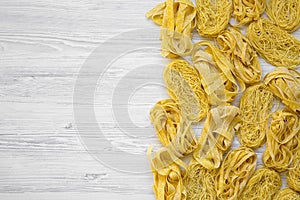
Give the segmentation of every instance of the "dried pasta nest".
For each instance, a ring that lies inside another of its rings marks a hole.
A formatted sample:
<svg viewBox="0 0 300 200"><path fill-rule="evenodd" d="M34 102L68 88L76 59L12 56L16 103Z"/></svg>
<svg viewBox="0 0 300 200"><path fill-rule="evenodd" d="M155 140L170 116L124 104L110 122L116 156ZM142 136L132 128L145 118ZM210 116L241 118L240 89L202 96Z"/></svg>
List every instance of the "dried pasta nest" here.
<svg viewBox="0 0 300 200"><path fill-rule="evenodd" d="M237 26L245 24L247 24L250 22L255 21L259 19L261 14L265 11L266 5L266 4L265 0L233 0L233 9L234 7L233 13L234 17L239 21L239 24Z"/></svg>
<svg viewBox="0 0 300 200"><path fill-rule="evenodd" d="M169 145L171 142L176 136L181 117L181 111L179 106L174 100L170 99L166 99L158 102L155 105L151 110L150 113L150 119L153 125L157 135L162 144L165 146Z"/></svg>
<svg viewBox="0 0 300 200"><path fill-rule="evenodd" d="M224 160L218 173L216 177L216 185L217 197L221 200L237 200L239 195L243 190L249 178L255 170L256 165L257 157L255 153L252 149L242 146L238 148L233 149L229 152Z"/></svg>
<svg viewBox="0 0 300 200"><path fill-rule="evenodd" d="M266 75L264 79L264 82L273 93L282 100L283 103L292 110L297 113L300 114L300 73L297 71L292 69L280 68L276 68L274 71Z"/></svg>
<svg viewBox="0 0 300 200"><path fill-rule="evenodd" d="M232 73L234 66L226 56L216 47L212 43L208 41L204 41L197 43L197 46L194 50L192 57L194 65L198 72L201 78L201 82L208 97L209 103L212 105L223 105L227 102L232 102L238 94L244 90L245 86L243 83L239 86Z"/></svg>
<svg viewBox="0 0 300 200"><path fill-rule="evenodd" d="M238 30L234 28L230 28L223 32L217 37L217 41L221 48L222 52L224 52L234 65L233 72L235 76L246 84L252 85L260 81L262 73L259 60L256 52L251 46L247 38Z"/></svg>
<svg viewBox="0 0 300 200"><path fill-rule="evenodd" d="M209 170L204 167L199 163L196 160L192 159L187 169L187 171L186 175L184 179L184 184L186 188L187 194L187 200L217 200L217 195L215 189L215 178L217 173L217 169L213 169Z"/></svg>
<svg viewBox="0 0 300 200"><path fill-rule="evenodd" d="M270 112L272 108L273 102L273 94L268 90L264 84L258 84L247 88L240 100L241 118L241 125L237 132L238 137L240 142L245 146L253 148L257 148L264 144L266 139L266 132L268 124L268 120Z"/></svg>
<svg viewBox="0 0 300 200"><path fill-rule="evenodd" d="M234 106L218 106L209 112L202 131L198 144L199 144L198 148L194 151L193 155L194 159L204 167L208 169L212 169L219 168L223 159L223 154L231 147L234 136L234 128L237 124L239 120L238 116L239 112L238 108Z"/></svg>
<svg viewBox="0 0 300 200"><path fill-rule="evenodd" d="M179 104L182 112L182 115L192 122L197 122L204 118L208 111L209 107L208 100L203 89L201 85L201 81L198 73L196 69L188 64L188 62L181 60L175 60L169 64L166 68L163 75L169 93L172 98L176 100Z"/></svg>
<svg viewBox="0 0 300 200"><path fill-rule="evenodd" d="M162 52L162 56L167 57L173 58L178 56L186 56L190 54L193 48L193 45L191 39L193 30L196 24L196 10L193 4L190 0L176 0L178 1L171 0L167 0L163 3L160 3L154 8L148 12L147 11L146 17L151 19L157 24L162 27L161 28Z"/></svg>
<svg viewBox="0 0 300 200"><path fill-rule="evenodd" d="M299 192L300 192L300 153L298 150L294 156L294 158L289 170L287 174L287 179L286 179L289 186L291 188ZM299 135L300 133L298 133L298 137L300 137Z"/></svg>
<svg viewBox="0 0 300 200"><path fill-rule="evenodd" d="M285 188L281 190L275 195L275 196L273 200L299 200L300 198L300 194L296 192L289 188Z"/></svg>
<svg viewBox="0 0 300 200"><path fill-rule="evenodd" d="M299 139L300 125L299 116L291 111L284 109L276 111L272 116L272 120L269 129L267 133L267 140L266 149L263 156L263 161L266 166L279 172L282 172L288 169L289 166L293 159L293 156L295 152L299 151L300 143Z"/></svg>
<svg viewBox="0 0 300 200"><path fill-rule="evenodd" d="M196 15L197 23L197 30L200 35L207 37L215 37L222 31L226 28L229 22L232 12L232 4L231 0L213 0L215 1L207 0L196 0L196 5L197 17Z"/></svg>
<svg viewBox="0 0 300 200"><path fill-rule="evenodd" d="M256 170L252 177L249 180L241 196L240 197L241 200L255 200L259 199L268 200L272 200L272 199L277 191L278 192L281 186L281 178L279 174L277 172L267 168L263 168Z"/></svg>
<svg viewBox="0 0 300 200"><path fill-rule="evenodd" d="M300 42L296 38L280 28L267 19L259 19L259 20L250 24L247 30L246 34L251 44L255 49L266 61L275 66L280 67L286 67L293 68L297 67L300 63Z"/></svg>
<svg viewBox="0 0 300 200"><path fill-rule="evenodd" d="M289 32L293 32L299 28L300 24L300 1L298 0L268 0L267 14L272 20L277 25L283 29Z"/></svg>

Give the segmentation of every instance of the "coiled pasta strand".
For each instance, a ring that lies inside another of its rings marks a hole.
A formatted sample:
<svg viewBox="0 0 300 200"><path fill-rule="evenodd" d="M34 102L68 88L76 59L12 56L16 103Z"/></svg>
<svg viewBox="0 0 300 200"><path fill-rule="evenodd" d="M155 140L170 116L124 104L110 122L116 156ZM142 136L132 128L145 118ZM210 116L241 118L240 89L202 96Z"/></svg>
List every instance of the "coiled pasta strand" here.
<svg viewBox="0 0 300 200"><path fill-rule="evenodd" d="M246 34L251 44L255 49L266 61L275 66L280 67L296 68L300 63L300 42L294 37L285 31L278 27L269 20L267 19L259 19L259 20L250 24L247 30Z"/></svg>
<svg viewBox="0 0 300 200"><path fill-rule="evenodd" d="M275 196L273 200L299 200L300 198L300 194L296 192L289 188L285 188L281 190L275 195Z"/></svg>
<svg viewBox="0 0 300 200"><path fill-rule="evenodd" d="M238 197L245 187L248 180L254 171L256 166L257 157L255 153L252 149L245 147L241 146L240 148L233 149L229 152L224 160L218 173L216 177L216 185L217 197L221 200L238 200Z"/></svg>
<svg viewBox="0 0 300 200"><path fill-rule="evenodd" d="M237 132L238 138L242 145L253 148L257 148L264 144L266 139L266 130L267 130L269 114L272 108L273 104L273 96L272 92L268 90L264 84L258 84L247 88L240 100L241 120L241 125Z"/></svg>
<svg viewBox="0 0 300 200"><path fill-rule="evenodd" d="M256 52L251 46L247 38L238 30L234 28L230 28L223 32L217 37L217 41L220 46L222 51L229 57L231 61L234 65L233 71L234 75L244 82L246 84L252 85L260 81L262 73L259 60Z"/></svg>
<svg viewBox="0 0 300 200"><path fill-rule="evenodd" d="M300 192L300 153L299 151L295 153L293 161L287 174L287 179L286 179L289 186L291 188L299 192ZM300 136L300 131L298 134L298 139Z"/></svg>

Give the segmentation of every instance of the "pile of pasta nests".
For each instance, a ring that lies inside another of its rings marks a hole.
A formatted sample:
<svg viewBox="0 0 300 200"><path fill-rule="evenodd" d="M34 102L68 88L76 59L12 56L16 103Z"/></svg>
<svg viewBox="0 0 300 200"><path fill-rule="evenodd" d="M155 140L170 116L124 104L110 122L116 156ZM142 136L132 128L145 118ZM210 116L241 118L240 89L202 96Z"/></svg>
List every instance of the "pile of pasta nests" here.
<svg viewBox="0 0 300 200"><path fill-rule="evenodd" d="M290 34L300 27L300 0L294 0L206 0L196 0L196 6L189 0L166 0L148 12L145 16L161 27L161 55L172 60L165 68L163 76L170 98L157 102L150 112L151 121L163 147L154 152L150 146L147 153L154 177L153 189L157 200L217 200L233 200L237 199L260 200L300 200L300 73L296 70L300 63L300 41ZM258 55L276 68L263 78ZM257 166L257 156L254 150L265 145L265 151L262 158L264 166ZM195 133L192 126L204 120L204 126L198 138ZM200 35L206 39L196 43L191 42L195 27ZM235 135L238 137L241 147L230 149ZM282 182L280 174L286 177L288 187L281 190ZM240 93L239 108L231 104ZM192 63L187 62L183 57L192 57ZM241 28L246 28L246 35L242 34ZM232 16L236 24L229 24ZM261 17L265 10L268 18ZM185 158L190 158L187 163Z"/></svg>

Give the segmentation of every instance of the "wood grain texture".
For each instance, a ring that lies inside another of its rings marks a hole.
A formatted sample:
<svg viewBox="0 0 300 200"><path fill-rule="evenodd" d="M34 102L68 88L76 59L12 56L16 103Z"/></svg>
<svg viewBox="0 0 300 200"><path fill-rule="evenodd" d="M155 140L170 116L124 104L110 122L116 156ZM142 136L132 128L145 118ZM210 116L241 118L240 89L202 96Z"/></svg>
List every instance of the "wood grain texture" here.
<svg viewBox="0 0 300 200"><path fill-rule="evenodd" d="M45 0L0 0L0 7L0 154L0 199L42 199L46 200L75 199L123 199L130 200L139 199L150 200L155 199L152 190L152 176L150 172L142 174L129 174L116 171L98 162L84 147L77 131L73 113L73 95L74 87L80 68L95 48L111 37L127 30L138 28L159 29L144 17L145 13L161 1L157 0L148 1L128 0L67 0L63 1ZM117 124L111 119L111 108L110 99L100 97L94 106L99 123L106 131L106 135L114 145L126 151L145 155L146 146L150 144L158 144L154 131L149 128L149 139L142 141L132 142L119 132ZM151 127L148 115L149 109L157 100L167 97L165 88L156 86L149 86L135 93L129 102L130 116L136 125ZM137 57L130 57L124 58L118 68L109 72L105 84L107 90L99 90L105 95L109 95L118 77L133 60L142 63L149 54L145 53ZM262 60L264 73L273 69ZM300 39L300 31L294 34ZM261 155L263 148L257 151ZM136 79L135 75L128 78ZM239 145L236 140L234 146Z"/></svg>

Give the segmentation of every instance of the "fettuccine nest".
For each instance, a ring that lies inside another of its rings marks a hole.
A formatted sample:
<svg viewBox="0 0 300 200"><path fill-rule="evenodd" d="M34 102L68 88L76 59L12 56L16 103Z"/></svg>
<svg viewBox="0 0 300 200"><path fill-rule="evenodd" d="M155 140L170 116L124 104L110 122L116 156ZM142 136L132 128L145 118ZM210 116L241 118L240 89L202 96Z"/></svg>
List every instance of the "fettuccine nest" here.
<svg viewBox="0 0 300 200"><path fill-rule="evenodd" d="M252 177L249 180L240 198L240 200L256 200L260 199L265 200L272 200L276 192L278 192L281 186L281 179L280 174L275 171L272 170L267 168L263 168L256 170Z"/></svg>
<svg viewBox="0 0 300 200"><path fill-rule="evenodd" d="M259 20L250 24L247 30L246 34L251 44L256 50L266 61L275 66L281 67L285 67L296 68L300 63L300 42L293 36L289 34L285 31L278 27L269 20L267 19L259 19Z"/></svg>
<svg viewBox="0 0 300 200"><path fill-rule="evenodd" d="M237 133L240 143L248 147L255 148L261 147L260 146L265 143L266 133L268 122L269 114L272 108L273 104L273 94L268 90L264 84L258 84L247 88L240 100L241 118L241 126Z"/></svg>
<svg viewBox="0 0 300 200"><path fill-rule="evenodd" d="M300 198L300 194L296 192L289 188L285 188L281 190L275 195L275 196L273 200L299 200Z"/></svg>
<svg viewBox="0 0 300 200"><path fill-rule="evenodd" d="M299 192L300 192L300 154L299 149L294 156L294 158L289 170L287 174L287 182L290 187L291 188ZM298 133L298 137L300 140L300 133ZM300 142L299 140L298 142Z"/></svg>
<svg viewBox="0 0 300 200"><path fill-rule="evenodd" d="M300 24L300 1L298 0L268 0L267 13L268 15L276 25L289 32L293 32L299 28Z"/></svg>

